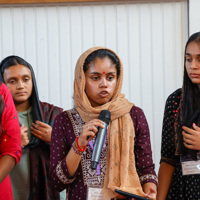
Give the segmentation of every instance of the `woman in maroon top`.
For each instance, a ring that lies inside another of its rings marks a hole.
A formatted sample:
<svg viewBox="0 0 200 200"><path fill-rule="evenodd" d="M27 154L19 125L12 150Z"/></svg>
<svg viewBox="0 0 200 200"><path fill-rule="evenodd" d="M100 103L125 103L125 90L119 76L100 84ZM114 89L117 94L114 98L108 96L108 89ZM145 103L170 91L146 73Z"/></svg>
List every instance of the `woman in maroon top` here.
<svg viewBox="0 0 200 200"><path fill-rule="evenodd" d="M74 92L74 96L75 108L64 112L57 116L54 122L52 134L50 161L50 174L54 186L57 190L61 191L66 188L68 200L79 199L83 200L91 196L96 199L110 199L119 197L113 190L119 189L147 197L151 199L155 199L156 193L157 178L155 173L153 164L148 125L144 114L142 110L126 100L121 92L123 72L122 64L119 58L113 51L106 48L94 47L83 53L77 62L75 73ZM97 127L105 128L101 120L97 119L100 111L105 109L111 111L111 120L107 132L107 136L101 153L99 165L95 171L91 169L91 161L93 145L95 139L95 135L98 131ZM105 195L106 196L96 195L97 193Z"/></svg>
<svg viewBox="0 0 200 200"><path fill-rule="evenodd" d="M11 170L19 161L21 157L21 147L20 130L18 118L14 103L12 97L8 88L1 82L0 83L0 199L13 200L12 191L10 180L8 174Z"/></svg>

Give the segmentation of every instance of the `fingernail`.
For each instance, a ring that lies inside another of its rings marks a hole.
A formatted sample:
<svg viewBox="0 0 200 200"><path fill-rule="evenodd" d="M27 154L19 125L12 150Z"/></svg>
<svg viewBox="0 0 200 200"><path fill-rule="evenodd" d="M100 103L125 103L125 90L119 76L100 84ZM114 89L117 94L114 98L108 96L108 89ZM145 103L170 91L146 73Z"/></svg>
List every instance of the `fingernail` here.
<svg viewBox="0 0 200 200"><path fill-rule="evenodd" d="M193 122L193 126L196 126L195 122L194 124Z"/></svg>

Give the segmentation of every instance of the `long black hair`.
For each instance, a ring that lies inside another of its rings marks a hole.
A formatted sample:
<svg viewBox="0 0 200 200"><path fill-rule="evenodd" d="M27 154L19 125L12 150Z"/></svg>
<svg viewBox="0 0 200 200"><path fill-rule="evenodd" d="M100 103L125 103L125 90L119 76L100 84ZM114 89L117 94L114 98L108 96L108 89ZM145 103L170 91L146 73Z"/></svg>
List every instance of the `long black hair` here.
<svg viewBox="0 0 200 200"><path fill-rule="evenodd" d="M186 58L184 58L184 74L182 90L180 105L178 111L176 127L177 138L178 146L178 150L181 155L190 155L193 159L197 160L197 151L195 150L187 149L184 145L183 143L182 126L185 126L191 128L194 122L197 126L200 126L200 91L198 85L193 83L192 82L189 77L187 73L185 64L186 60ZM200 32L197 32L190 36L186 44L185 48L185 52L184 57L186 54L186 50L188 45L192 42L198 43L200 48Z"/></svg>
<svg viewBox="0 0 200 200"><path fill-rule="evenodd" d="M30 69L32 77L33 86L32 93L29 99L30 105L32 106L32 110L35 112L32 112L33 117L33 121L40 120L38 121L42 121L42 113L39 101L39 97L37 87L36 81L33 69L31 65L26 61L22 58L18 56L12 55L13 56L9 56L3 59L0 64L0 81L4 82L5 83L3 76L4 72L5 69L11 67L11 66L20 65L18 64L25 66ZM29 144L25 147L28 148L33 148L38 145L39 145L40 141L39 138L35 137L32 133L31 138Z"/></svg>

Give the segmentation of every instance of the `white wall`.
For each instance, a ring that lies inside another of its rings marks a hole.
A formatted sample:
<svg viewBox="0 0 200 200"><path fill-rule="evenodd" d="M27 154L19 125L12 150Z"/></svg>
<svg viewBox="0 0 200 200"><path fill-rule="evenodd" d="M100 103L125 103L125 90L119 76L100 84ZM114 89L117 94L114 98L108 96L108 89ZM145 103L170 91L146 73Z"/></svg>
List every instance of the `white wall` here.
<svg viewBox="0 0 200 200"><path fill-rule="evenodd" d="M12 54L18 55L24 58L31 63L35 71L41 100L49 102L67 109L73 106L72 95L73 97L73 80L75 63L81 53L90 47L98 45L109 47L118 53L122 60L125 67L123 91L128 99L144 110L150 127L153 154L156 165L156 169L158 169L160 156L160 143L162 122L164 107L167 96L182 84L183 58L184 45L188 35L187 8L187 3L183 2L171 3L149 3L137 4L125 3L121 4L81 5L60 4L56 5L46 5L19 6L15 7L7 5L0 8L0 59Z"/></svg>
<svg viewBox="0 0 200 200"><path fill-rule="evenodd" d="M198 0L189 0L189 35L191 35L196 32L199 32L200 30L200 1Z"/></svg>

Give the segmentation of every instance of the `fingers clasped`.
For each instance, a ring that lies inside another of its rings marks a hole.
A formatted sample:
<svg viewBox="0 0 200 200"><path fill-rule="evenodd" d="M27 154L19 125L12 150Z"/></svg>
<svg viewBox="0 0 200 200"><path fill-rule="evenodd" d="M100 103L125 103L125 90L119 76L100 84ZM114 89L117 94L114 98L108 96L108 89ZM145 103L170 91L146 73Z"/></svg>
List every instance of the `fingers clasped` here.
<svg viewBox="0 0 200 200"><path fill-rule="evenodd" d="M51 137L52 127L49 125L45 123L40 121L35 121L37 122L33 123L32 124L31 130L33 135L34 135L45 142L50 143L51 139Z"/></svg>
<svg viewBox="0 0 200 200"><path fill-rule="evenodd" d="M185 147L189 149L200 150L200 128L194 124L193 125L193 129L183 126L182 129L183 129L182 133Z"/></svg>
<svg viewBox="0 0 200 200"><path fill-rule="evenodd" d="M20 128L21 141L21 145L24 146L28 145L29 141L28 134L27 130L28 132L28 128L23 126L25 125L23 123L22 126Z"/></svg>

